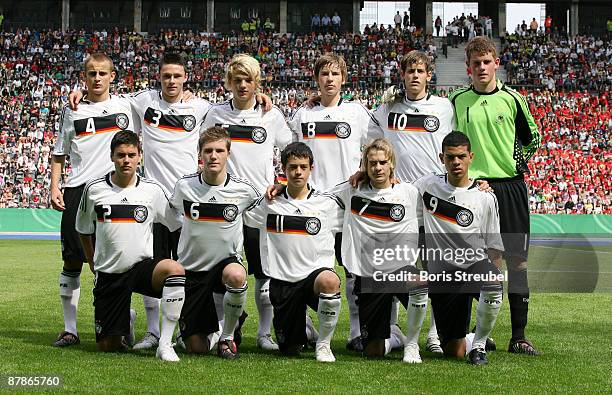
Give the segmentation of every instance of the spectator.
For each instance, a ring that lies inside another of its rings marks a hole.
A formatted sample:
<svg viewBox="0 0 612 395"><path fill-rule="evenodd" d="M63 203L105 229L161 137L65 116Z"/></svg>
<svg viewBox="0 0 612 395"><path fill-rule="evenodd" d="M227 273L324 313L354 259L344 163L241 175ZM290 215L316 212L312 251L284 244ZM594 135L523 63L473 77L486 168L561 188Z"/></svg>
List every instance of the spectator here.
<svg viewBox="0 0 612 395"><path fill-rule="evenodd" d="M316 14L312 17L311 22L311 30L315 32L319 32L320 31L321 21L319 14Z"/></svg>
<svg viewBox="0 0 612 395"><path fill-rule="evenodd" d="M410 18L407 11L404 11L403 22L403 28L406 29L409 27L410 23Z"/></svg>
<svg viewBox="0 0 612 395"><path fill-rule="evenodd" d="M264 23L264 31L268 34L272 33L275 29L275 24L272 22L271 21L269 17L267 17L265 22Z"/></svg>
<svg viewBox="0 0 612 395"><path fill-rule="evenodd" d="M551 34L552 32L552 18L549 16L547 16L545 20L545 33L547 34Z"/></svg>
<svg viewBox="0 0 612 395"><path fill-rule="evenodd" d="M490 38L494 37L493 36L493 22L491 17L485 17L485 25L486 35Z"/></svg>
<svg viewBox="0 0 612 395"><path fill-rule="evenodd" d="M401 29L402 27L402 20L403 22L402 16L401 16L399 11L397 11L394 17L395 28L397 29Z"/></svg>
<svg viewBox="0 0 612 395"><path fill-rule="evenodd" d="M440 30L442 26L442 21L440 17L441 16L437 16L437 17L434 24L435 26L436 32L436 36L439 37L440 35Z"/></svg>
<svg viewBox="0 0 612 395"><path fill-rule="evenodd" d="M328 32L330 31L331 22L331 18L326 14L325 13L323 17L321 20L321 24L323 31L327 33Z"/></svg>
<svg viewBox="0 0 612 395"><path fill-rule="evenodd" d="M534 35L537 34L538 26L539 26L538 23L534 17L530 23L530 34Z"/></svg>
<svg viewBox="0 0 612 395"><path fill-rule="evenodd" d="M331 21L332 23L333 30L335 33L339 33L340 32L341 20L340 15L339 17L338 12L334 12L334 16L333 16Z"/></svg>

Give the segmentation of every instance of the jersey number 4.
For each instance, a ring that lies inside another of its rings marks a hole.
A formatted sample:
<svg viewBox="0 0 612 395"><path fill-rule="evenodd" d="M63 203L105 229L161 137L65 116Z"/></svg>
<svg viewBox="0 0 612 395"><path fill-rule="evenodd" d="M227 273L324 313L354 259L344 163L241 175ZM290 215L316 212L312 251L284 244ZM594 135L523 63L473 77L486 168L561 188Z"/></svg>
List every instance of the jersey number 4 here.
<svg viewBox="0 0 612 395"><path fill-rule="evenodd" d="M95 134L96 132L95 123L93 118L88 118L86 128L86 133Z"/></svg>

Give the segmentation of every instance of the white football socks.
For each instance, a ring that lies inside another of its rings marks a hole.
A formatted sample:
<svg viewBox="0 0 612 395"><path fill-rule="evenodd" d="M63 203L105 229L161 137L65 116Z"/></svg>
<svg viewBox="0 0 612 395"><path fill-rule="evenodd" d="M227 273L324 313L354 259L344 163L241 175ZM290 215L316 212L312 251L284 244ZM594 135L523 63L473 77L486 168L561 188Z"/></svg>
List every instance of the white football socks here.
<svg viewBox="0 0 612 395"><path fill-rule="evenodd" d="M60 298L63 310L64 322L66 331L71 333L77 336L77 313L80 296L80 278L81 270L68 270L64 269L60 274L59 279L59 289Z"/></svg>
<svg viewBox="0 0 612 395"><path fill-rule="evenodd" d="M159 341L160 346L166 345L170 345L174 332L174 330L180 317L181 311L184 303L185 295L185 275L174 275L166 278L162 292L161 307L162 314L161 327L161 331Z"/></svg>
<svg viewBox="0 0 612 395"><path fill-rule="evenodd" d="M407 332L406 334L407 344L418 344L419 336L424 319L426 315L428 302L428 295L427 290L421 289L417 292L409 294L409 298L407 310Z"/></svg>
<svg viewBox="0 0 612 395"><path fill-rule="evenodd" d="M273 307L270 300L269 293L269 279L255 279L255 301L259 315L259 320L257 336L259 337L267 335L271 333L271 328L273 317Z"/></svg>
<svg viewBox="0 0 612 395"><path fill-rule="evenodd" d="M399 304L400 304L399 300L395 297L393 297L392 304L390 322L390 326L397 325L398 320L399 308Z"/></svg>
<svg viewBox="0 0 612 395"><path fill-rule="evenodd" d="M491 290L480 290L479 300L476 311L476 329L473 344L473 348L485 349L486 341L492 331L502 303L503 290L500 286L499 289Z"/></svg>
<svg viewBox="0 0 612 395"><path fill-rule="evenodd" d="M337 324L341 307L341 297L340 293L333 294L321 293L319 295L317 314L319 321L319 336L316 344L323 343L330 344L335 329Z"/></svg>
<svg viewBox="0 0 612 395"><path fill-rule="evenodd" d="M159 338L160 334L160 301L159 299L144 295L142 295L143 302L147 321L147 331L153 334Z"/></svg>
<svg viewBox="0 0 612 395"><path fill-rule="evenodd" d="M345 285L346 297L348 305L349 313L349 319L350 329L348 339L349 341L359 336L360 336L360 329L359 312L358 307L356 302L357 296L353 294L355 282L355 276L347 276Z"/></svg>
<svg viewBox="0 0 612 395"><path fill-rule="evenodd" d="M430 338L438 338L438 336L436 324L434 316L433 308L430 308L430 324L428 333L427 337Z"/></svg>
<svg viewBox="0 0 612 395"><path fill-rule="evenodd" d="M219 322L219 330L223 329L224 321L224 297L225 293L219 293L213 292L213 297L216 311L218 320Z"/></svg>
<svg viewBox="0 0 612 395"><path fill-rule="evenodd" d="M224 322L220 340L224 340L229 339L233 340L234 336L234 330L243 311L244 305L246 303L247 289L247 283L245 282L243 286L239 288L233 288L227 285L226 286L226 292L223 297L224 309Z"/></svg>

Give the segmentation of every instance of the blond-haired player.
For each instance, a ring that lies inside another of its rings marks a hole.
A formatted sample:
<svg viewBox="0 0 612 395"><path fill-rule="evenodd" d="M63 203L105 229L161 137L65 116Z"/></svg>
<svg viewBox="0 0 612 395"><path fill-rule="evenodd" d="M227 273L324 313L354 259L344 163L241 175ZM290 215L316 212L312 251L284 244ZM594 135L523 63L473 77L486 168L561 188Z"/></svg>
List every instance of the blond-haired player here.
<svg viewBox="0 0 612 395"><path fill-rule="evenodd" d="M282 149L292 141L292 134L281 111L276 106L267 112L255 100L261 84L261 73L259 62L254 58L245 54L238 54L231 59L227 66L224 83L227 89L231 90L233 97L226 102L212 107L206 115L203 125L205 129L215 126L220 126L227 130L232 140L232 154L228 160L228 171L233 175L247 179L252 182L260 193L264 192L267 186L274 183L273 155L275 146ZM269 278L262 272L259 248L259 229L244 226L244 244L249 274L255 275L255 300L259 314L259 324L257 338L257 346L268 351L279 349L270 334L273 315L273 310L269 296Z"/></svg>

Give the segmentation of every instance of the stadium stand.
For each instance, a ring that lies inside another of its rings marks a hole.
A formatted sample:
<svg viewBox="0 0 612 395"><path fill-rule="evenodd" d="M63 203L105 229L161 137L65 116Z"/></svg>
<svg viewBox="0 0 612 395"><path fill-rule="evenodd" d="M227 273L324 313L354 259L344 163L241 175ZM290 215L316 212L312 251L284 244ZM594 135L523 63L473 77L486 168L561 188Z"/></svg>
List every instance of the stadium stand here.
<svg viewBox="0 0 612 395"><path fill-rule="evenodd" d="M230 97L222 85L225 62L237 53L245 52L256 56L262 63L264 90L288 117L315 90L311 66L315 58L326 51L344 55L349 69L349 79L344 92L344 99L358 99L371 108L377 105L386 87L397 82L398 57L412 49L423 50L435 59L438 53L434 39L423 35L420 29L395 30L369 26L362 35L327 33L276 35L263 33L251 34L210 35L192 31L165 31L145 37L128 31L88 32L31 31L26 28L0 34L0 207L48 208L49 157L59 126L61 111L71 90L80 87L80 65L89 52L104 51L113 57L117 71L114 89L117 94L156 87L158 59L164 51L179 51L188 59L189 85L196 95L214 102L223 102ZM532 213L611 213L610 180L612 161L610 150L610 116L608 106L610 79L609 61L612 50L608 41L591 37L578 37L569 40L554 36L507 36L502 54L512 85L521 85L544 136L544 145L530 165L532 172L529 179ZM449 87L436 87L433 92L446 97Z"/></svg>

